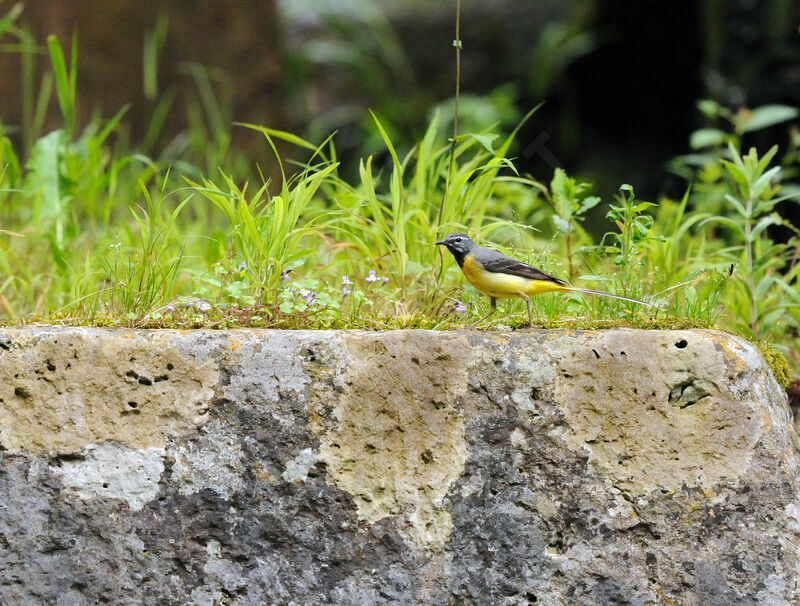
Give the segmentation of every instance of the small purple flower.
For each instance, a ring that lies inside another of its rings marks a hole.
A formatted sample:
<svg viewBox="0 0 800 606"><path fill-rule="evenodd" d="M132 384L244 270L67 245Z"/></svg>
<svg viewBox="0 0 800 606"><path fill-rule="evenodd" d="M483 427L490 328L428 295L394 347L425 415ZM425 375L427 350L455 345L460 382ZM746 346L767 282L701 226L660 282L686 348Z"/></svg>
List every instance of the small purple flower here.
<svg viewBox="0 0 800 606"><path fill-rule="evenodd" d="M314 305L316 298L316 293L307 289L300 288L297 292L305 301L308 306Z"/></svg>
<svg viewBox="0 0 800 606"><path fill-rule="evenodd" d="M388 277L382 277L383 285L386 285L388 283L389 279Z"/></svg>
<svg viewBox="0 0 800 606"><path fill-rule="evenodd" d="M169 312L173 312L175 311L175 307L174 302L170 301L172 302L168 303L165 309Z"/></svg>
<svg viewBox="0 0 800 606"><path fill-rule="evenodd" d="M380 278L376 274L375 270L370 270L368 273L367 277L365 278L367 282L371 282L370 283L378 281Z"/></svg>
<svg viewBox="0 0 800 606"><path fill-rule="evenodd" d="M202 312L206 312L212 309L212 306L207 302L203 300L199 300L196 304L197 309Z"/></svg>
<svg viewBox="0 0 800 606"><path fill-rule="evenodd" d="M292 270L282 270L280 278L280 282L282 282L286 280L290 281L292 280L290 276L287 274Z"/></svg>
<svg viewBox="0 0 800 606"><path fill-rule="evenodd" d="M241 261L240 265L239 266L239 270L240 272L245 270L246 268L247 270L247 265L245 261Z"/></svg>
<svg viewBox="0 0 800 606"><path fill-rule="evenodd" d="M351 293L352 291L351 287L354 283L349 279L348 275L344 275L342 278L342 287L343 295L345 296Z"/></svg>
<svg viewBox="0 0 800 606"><path fill-rule="evenodd" d="M454 311L457 313L463 313L467 310L467 306L464 302L459 302L457 306L455 307Z"/></svg>

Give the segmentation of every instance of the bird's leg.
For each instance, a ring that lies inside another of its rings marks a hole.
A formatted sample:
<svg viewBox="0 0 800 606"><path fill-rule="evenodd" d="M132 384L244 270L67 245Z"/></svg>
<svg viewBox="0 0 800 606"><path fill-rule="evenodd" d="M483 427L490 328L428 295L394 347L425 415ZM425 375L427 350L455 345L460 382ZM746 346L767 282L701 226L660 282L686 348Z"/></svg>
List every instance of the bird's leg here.
<svg viewBox="0 0 800 606"><path fill-rule="evenodd" d="M529 328L533 328L532 313L532 304L531 300L529 296L524 294L518 295L525 300L527 307L528 314L529 320Z"/></svg>
<svg viewBox="0 0 800 606"><path fill-rule="evenodd" d="M496 298L491 297L491 308L488 314L487 314L474 323L469 326L469 328L473 328L484 320L492 315L496 312Z"/></svg>

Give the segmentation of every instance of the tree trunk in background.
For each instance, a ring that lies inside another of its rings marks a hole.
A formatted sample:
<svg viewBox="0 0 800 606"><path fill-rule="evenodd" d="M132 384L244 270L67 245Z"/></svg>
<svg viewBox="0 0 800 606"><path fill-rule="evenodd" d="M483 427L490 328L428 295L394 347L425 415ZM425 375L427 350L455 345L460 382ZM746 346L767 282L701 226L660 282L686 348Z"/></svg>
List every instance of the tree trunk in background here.
<svg viewBox="0 0 800 606"><path fill-rule="evenodd" d="M134 143L144 135L156 100L145 100L142 71L145 33L153 29L162 14L169 18L166 39L159 57L159 94L172 90L178 96L165 127L164 137L172 136L186 125L186 105L190 99L199 99L197 88L187 69L187 64L194 63L207 67L217 98L233 99L234 113L225 119L272 125L279 123L281 66L278 14L275 0L219 2L215 0L176 1L130 0L101 1L97 0L61 0L27 2L18 24L29 27L41 48L46 48L46 36L55 33L67 53L73 32L78 33L78 95L79 127L85 126L93 111L99 109L108 118L125 105L131 106L126 120ZM17 54L1 53L0 58L0 113L5 125L22 125L21 63ZM61 125L56 102L52 102L44 130ZM37 91L44 68L49 62L46 53L37 57L35 85ZM3 43L14 42L7 33Z"/></svg>

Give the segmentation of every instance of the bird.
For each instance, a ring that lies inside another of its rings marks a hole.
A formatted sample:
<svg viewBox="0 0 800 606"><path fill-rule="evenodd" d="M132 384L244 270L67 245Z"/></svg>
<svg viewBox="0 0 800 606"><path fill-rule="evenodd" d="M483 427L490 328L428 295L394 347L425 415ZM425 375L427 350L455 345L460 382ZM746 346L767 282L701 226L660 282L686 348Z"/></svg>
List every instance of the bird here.
<svg viewBox="0 0 800 606"><path fill-rule="evenodd" d="M651 307L656 307L646 302L605 292L573 286L536 268L491 249L479 246L465 233L453 232L434 244L444 246L452 253L468 282L478 290L492 299L490 312L471 325L473 327L479 324L496 312L496 300L503 298L519 297L526 301L529 321L529 327L533 327L531 296L549 292L576 292L608 297Z"/></svg>

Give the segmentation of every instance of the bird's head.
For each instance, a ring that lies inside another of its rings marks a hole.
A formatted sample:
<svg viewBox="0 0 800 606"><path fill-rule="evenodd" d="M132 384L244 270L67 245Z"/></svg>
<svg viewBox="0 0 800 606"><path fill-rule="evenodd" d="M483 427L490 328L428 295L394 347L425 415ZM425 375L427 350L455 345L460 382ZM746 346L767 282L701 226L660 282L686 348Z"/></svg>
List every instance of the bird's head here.
<svg viewBox="0 0 800 606"><path fill-rule="evenodd" d="M439 241L434 244L439 245L444 245L458 259L462 259L470 253L475 244L466 234L457 232L449 234Z"/></svg>

